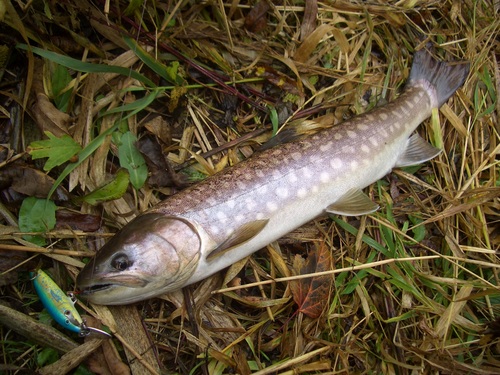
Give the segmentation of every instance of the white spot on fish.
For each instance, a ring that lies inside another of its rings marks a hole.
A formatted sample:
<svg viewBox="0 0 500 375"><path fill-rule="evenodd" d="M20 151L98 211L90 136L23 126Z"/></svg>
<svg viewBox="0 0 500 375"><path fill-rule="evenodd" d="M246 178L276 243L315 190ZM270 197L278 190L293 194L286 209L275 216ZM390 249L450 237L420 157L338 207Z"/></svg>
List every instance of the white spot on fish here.
<svg viewBox="0 0 500 375"><path fill-rule="evenodd" d="M331 160L330 161L330 166L334 169L339 169L341 168L343 164L341 160L339 158L335 158Z"/></svg>
<svg viewBox="0 0 500 375"><path fill-rule="evenodd" d="M335 140L339 140L343 138L343 135L339 132L335 133L334 136Z"/></svg>
<svg viewBox="0 0 500 375"><path fill-rule="evenodd" d="M365 131L363 130L368 130L369 128L369 126L365 124L361 123L357 124L357 126L358 130Z"/></svg>
<svg viewBox="0 0 500 375"><path fill-rule="evenodd" d="M244 216L244 215L240 214L238 215L233 219L238 223L244 222L243 221L245 217Z"/></svg>
<svg viewBox="0 0 500 375"><path fill-rule="evenodd" d="M328 172L322 172L320 175L320 180L322 183L326 183L330 180L330 176Z"/></svg>
<svg viewBox="0 0 500 375"><path fill-rule="evenodd" d="M299 152L293 152L291 155L292 159L294 159L296 161L300 160L302 158L302 154Z"/></svg>
<svg viewBox="0 0 500 375"><path fill-rule="evenodd" d="M298 181L298 179L297 175L293 172L288 175L288 179L290 183L294 183Z"/></svg>
<svg viewBox="0 0 500 375"><path fill-rule="evenodd" d="M380 119L384 120L384 121L388 119L388 115L384 112L383 112L379 113L379 115Z"/></svg>
<svg viewBox="0 0 500 375"><path fill-rule="evenodd" d="M349 145L346 145L342 147L342 152L347 153L354 153L355 151L354 147Z"/></svg>
<svg viewBox="0 0 500 375"><path fill-rule="evenodd" d="M260 212L259 211L256 215L256 220L263 220L265 217L264 213Z"/></svg>
<svg viewBox="0 0 500 375"><path fill-rule="evenodd" d="M369 122L373 122L375 119L373 115L371 114L367 114L366 117Z"/></svg>
<svg viewBox="0 0 500 375"><path fill-rule="evenodd" d="M353 131L351 130L347 130L347 134L349 138L356 138L357 134Z"/></svg>
<svg viewBox="0 0 500 375"><path fill-rule="evenodd" d="M236 184L238 188L238 189L242 190L246 190L247 189L247 185L242 181L240 180L236 180Z"/></svg>
<svg viewBox="0 0 500 375"><path fill-rule="evenodd" d="M206 201L210 207L211 206L212 206L217 204L217 200L216 199L212 197L208 197L206 200Z"/></svg>
<svg viewBox="0 0 500 375"><path fill-rule="evenodd" d="M233 209L236 205L236 201L233 199L226 202L226 203L228 207L228 208Z"/></svg>
<svg viewBox="0 0 500 375"><path fill-rule="evenodd" d="M352 171L353 169L353 171L357 169L359 164L357 161L352 161L350 165L351 169Z"/></svg>
<svg viewBox="0 0 500 375"><path fill-rule="evenodd" d="M375 137L371 137L370 139L370 143L371 142L373 146L378 146L378 142Z"/></svg>
<svg viewBox="0 0 500 375"><path fill-rule="evenodd" d="M302 173L303 173L303 177L306 178L312 178L313 176L313 175L312 171L308 168L303 168Z"/></svg>
<svg viewBox="0 0 500 375"><path fill-rule="evenodd" d="M301 198L305 198L303 197L307 196L307 190L304 188L300 188L297 192L297 197Z"/></svg>
<svg viewBox="0 0 500 375"><path fill-rule="evenodd" d="M211 226L210 228L210 232L211 232L215 235L219 234L220 232L220 228L216 226Z"/></svg>
<svg viewBox="0 0 500 375"><path fill-rule="evenodd" d="M320 150L323 152L329 151L331 148L333 143L334 142L330 141L329 142L320 146Z"/></svg>
<svg viewBox="0 0 500 375"><path fill-rule="evenodd" d="M365 144L362 144L364 145L361 145L361 150L366 153L370 152L370 148Z"/></svg>
<svg viewBox="0 0 500 375"><path fill-rule="evenodd" d="M276 190L276 195L280 198L287 198L289 195L289 190L287 188L283 187L278 187Z"/></svg>
<svg viewBox="0 0 500 375"><path fill-rule="evenodd" d="M319 190L319 186L315 185L316 186L313 186L311 190L312 192L313 193L317 193Z"/></svg>
<svg viewBox="0 0 500 375"><path fill-rule="evenodd" d="M226 222L228 219L227 215L222 211L218 211L216 214L216 217L219 221Z"/></svg>
<svg viewBox="0 0 500 375"><path fill-rule="evenodd" d="M245 201L246 206L247 210L252 210L256 207L256 203L253 199L249 198L248 197Z"/></svg>
<svg viewBox="0 0 500 375"><path fill-rule="evenodd" d="M390 125L389 129L388 129L390 133L393 133L394 131L394 125Z"/></svg>
<svg viewBox="0 0 500 375"><path fill-rule="evenodd" d="M274 202L269 201L269 202L266 203L266 205L267 209L271 212L274 212L278 210L278 205Z"/></svg>
<svg viewBox="0 0 500 375"><path fill-rule="evenodd" d="M266 177L265 176L265 175L261 170L257 169L256 172L256 176L260 178ZM249 176L251 175L249 174L248 174Z"/></svg>
<svg viewBox="0 0 500 375"><path fill-rule="evenodd" d="M392 114L401 119L405 116L399 112L400 111L394 110L393 109Z"/></svg>
<svg viewBox="0 0 500 375"><path fill-rule="evenodd" d="M406 100L405 103L409 109L413 109L414 107L413 102L412 104L410 100Z"/></svg>
<svg viewBox="0 0 500 375"><path fill-rule="evenodd" d="M416 105L420 100L422 93L421 91L419 94L419 95L414 97L413 100L413 101Z"/></svg>

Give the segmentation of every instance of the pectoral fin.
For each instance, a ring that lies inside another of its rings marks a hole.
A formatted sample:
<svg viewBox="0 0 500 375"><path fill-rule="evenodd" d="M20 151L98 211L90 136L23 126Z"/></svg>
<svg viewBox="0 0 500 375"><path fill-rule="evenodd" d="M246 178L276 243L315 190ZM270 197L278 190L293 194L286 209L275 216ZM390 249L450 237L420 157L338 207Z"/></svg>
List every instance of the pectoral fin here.
<svg viewBox="0 0 500 375"><path fill-rule="evenodd" d="M417 134L415 134L409 138L407 148L396 163L395 167L403 167L416 165L427 161L433 158L439 154L441 150L434 147L427 142Z"/></svg>
<svg viewBox="0 0 500 375"><path fill-rule="evenodd" d="M374 212L380 207L375 203L365 194L361 190L357 189L351 189L345 194L337 201L327 207L326 212L331 213L349 216L356 216L368 214Z"/></svg>
<svg viewBox="0 0 500 375"><path fill-rule="evenodd" d="M213 250L207 255L207 260L211 260L240 245L244 243L253 238L261 232L267 224L269 220L258 220L247 223L241 226L230 235L223 243Z"/></svg>

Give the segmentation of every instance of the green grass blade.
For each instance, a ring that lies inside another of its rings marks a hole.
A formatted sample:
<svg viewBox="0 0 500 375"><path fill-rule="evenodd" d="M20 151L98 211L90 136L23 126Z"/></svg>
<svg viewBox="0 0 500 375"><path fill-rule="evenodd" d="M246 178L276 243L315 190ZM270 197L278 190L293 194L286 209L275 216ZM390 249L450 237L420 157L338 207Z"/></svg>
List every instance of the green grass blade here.
<svg viewBox="0 0 500 375"><path fill-rule="evenodd" d="M151 88L156 86L152 81L139 73L128 68L116 66L100 64L96 64L85 62L66 56L50 51L45 50L37 47L32 47L25 44L17 44L17 48L25 50L30 50L34 53L49 60L66 67L78 71L88 73L114 73L134 78Z"/></svg>

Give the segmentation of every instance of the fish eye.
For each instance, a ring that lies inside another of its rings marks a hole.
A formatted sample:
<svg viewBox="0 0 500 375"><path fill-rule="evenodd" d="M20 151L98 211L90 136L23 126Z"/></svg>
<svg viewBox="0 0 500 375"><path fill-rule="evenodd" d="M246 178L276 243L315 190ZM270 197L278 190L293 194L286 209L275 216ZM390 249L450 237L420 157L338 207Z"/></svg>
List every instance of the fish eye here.
<svg viewBox="0 0 500 375"><path fill-rule="evenodd" d="M130 267L131 263L126 255L122 254L119 254L113 258L111 262L111 266L117 270L119 271L123 271Z"/></svg>

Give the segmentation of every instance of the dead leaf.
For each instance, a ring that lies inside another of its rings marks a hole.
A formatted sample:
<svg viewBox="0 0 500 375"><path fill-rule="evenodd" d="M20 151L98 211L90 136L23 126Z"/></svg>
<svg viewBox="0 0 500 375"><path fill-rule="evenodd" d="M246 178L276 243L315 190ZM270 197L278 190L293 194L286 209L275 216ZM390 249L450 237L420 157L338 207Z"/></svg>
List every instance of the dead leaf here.
<svg viewBox="0 0 500 375"><path fill-rule="evenodd" d="M161 116L156 116L145 123L144 126L147 130L153 134L166 146L170 146L172 142L172 137L170 127L166 120Z"/></svg>
<svg viewBox="0 0 500 375"><path fill-rule="evenodd" d="M16 192L29 196L34 196L40 198L46 198L55 181L53 178L42 172L33 168L16 164L12 164L9 168L2 169L3 176L11 179L10 186ZM69 193L60 185L56 190L55 195L52 197L57 201L69 201Z"/></svg>
<svg viewBox="0 0 500 375"><path fill-rule="evenodd" d="M32 112L38 126L42 132L49 131L56 136L59 137L68 133L68 128L71 122L71 117L67 114L57 109L47 96L44 89L43 82L43 62L40 60L36 60L36 66L33 78L32 92L34 97L32 108Z"/></svg>
<svg viewBox="0 0 500 375"><path fill-rule="evenodd" d="M121 375L126 375L130 374L130 368L122 361L118 352L112 340L103 340L101 350L96 351L88 358L87 363L90 370L94 373L102 375L114 374ZM88 326L102 329L100 321L92 316L84 316Z"/></svg>
<svg viewBox="0 0 500 375"><path fill-rule="evenodd" d="M16 251L12 251L2 250L0 253L0 286L4 286L13 284L17 282L18 278L18 272L22 270L27 270L27 266L16 269L15 271L5 272L12 269L21 264L27 257L26 252Z"/></svg>
<svg viewBox="0 0 500 375"><path fill-rule="evenodd" d="M185 187L190 184L184 179L182 175L176 173L165 157L157 137L149 136L144 136L137 141L136 145L138 149L144 157L146 161L150 175L148 179L148 185L155 187L163 187L168 186Z"/></svg>
<svg viewBox="0 0 500 375"><path fill-rule="evenodd" d="M314 51L319 43L324 37L327 33L332 31L334 28L333 26L326 24L321 25L305 39L296 51L294 56L294 60L299 62L304 63L312 56Z"/></svg>
<svg viewBox="0 0 500 375"><path fill-rule="evenodd" d="M264 29L267 25L267 19L266 15L268 10L270 9L270 4L266 1L260 1L252 8L245 18L245 28L250 31L256 33Z"/></svg>
<svg viewBox="0 0 500 375"><path fill-rule="evenodd" d="M309 0L305 2L305 7L304 14L301 26L300 36L300 40L303 41L313 32L316 27L318 9L317 0Z"/></svg>
<svg viewBox="0 0 500 375"><path fill-rule="evenodd" d="M306 315L311 318L318 318L323 312L328 303L330 291L333 280L331 276L326 275L296 280L290 283L293 298L299 307L298 311ZM293 269L297 275L318 273L332 269L332 259L331 254L324 242L321 242L316 248L316 250L310 252L306 260L305 260L298 254L294 260Z"/></svg>
<svg viewBox="0 0 500 375"><path fill-rule="evenodd" d="M100 215L84 214L80 213L66 210L56 210L56 228L70 228L76 230L80 230L86 232L94 232L101 228L101 223L102 219Z"/></svg>

